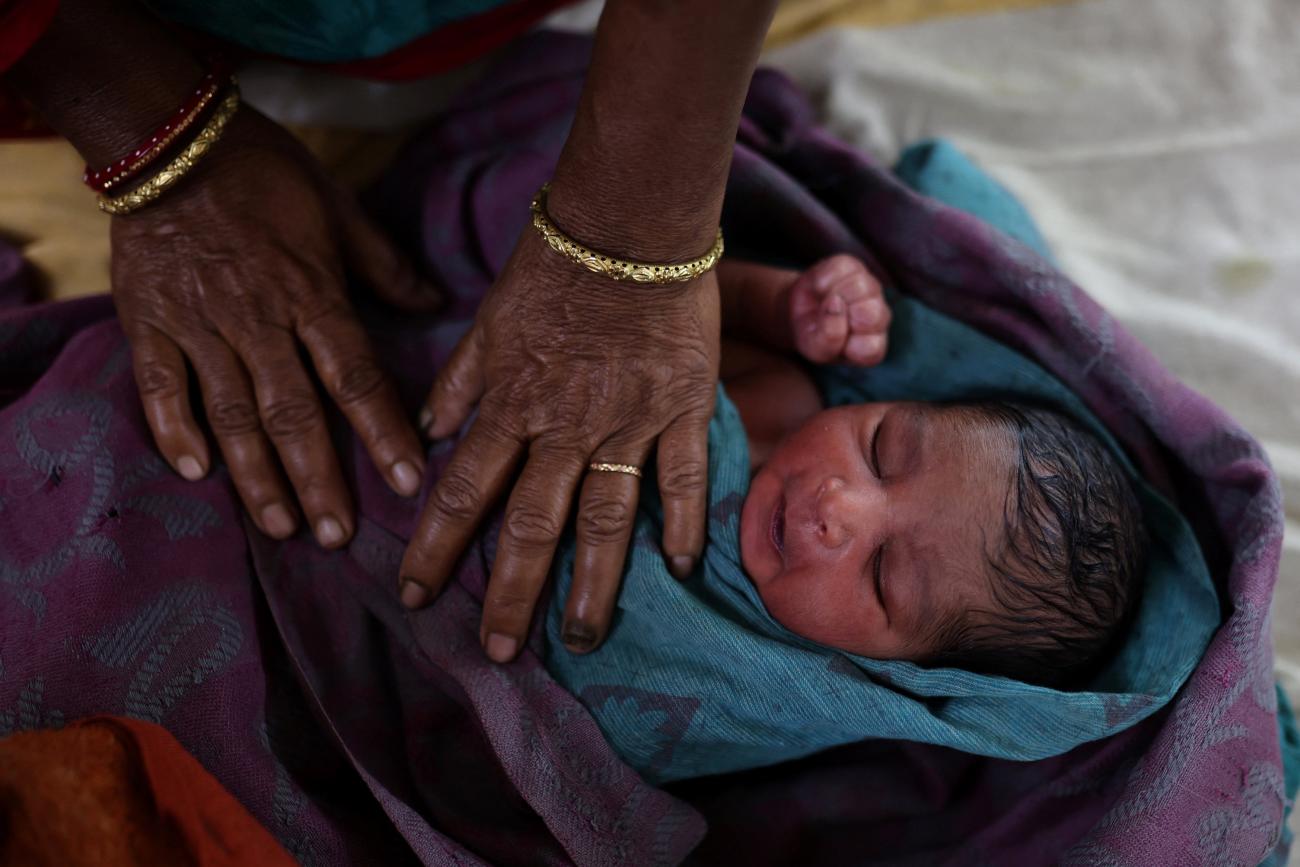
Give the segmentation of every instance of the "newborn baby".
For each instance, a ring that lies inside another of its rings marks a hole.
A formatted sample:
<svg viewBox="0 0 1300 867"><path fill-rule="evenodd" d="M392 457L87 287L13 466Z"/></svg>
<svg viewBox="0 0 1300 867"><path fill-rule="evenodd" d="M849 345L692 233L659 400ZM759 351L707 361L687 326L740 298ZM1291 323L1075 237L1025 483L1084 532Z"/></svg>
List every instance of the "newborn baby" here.
<svg viewBox="0 0 1300 867"><path fill-rule="evenodd" d="M727 260L719 268L724 334L720 372L724 387L709 429L709 542L695 571L681 582L668 573L660 547L662 511L654 485L645 485L624 579L605 643L585 654L563 649L566 594L573 578L573 545L556 561L556 591L548 611L546 665L553 677L581 701L620 758L655 783L760 767L866 739L914 741L1018 760L1043 758L1116 731L1159 703L1115 678L1109 663L1129 650L1121 639L1145 581L1143 506L1119 462L1099 439L1055 411L1025 405L994 403L861 402L872 394L1036 394L1068 406L1068 391L1015 352L904 297L891 313L877 280L853 257L835 255L799 272ZM1144 654L1116 670L1146 672L1157 657ZM889 333L898 344L884 365Z"/></svg>
<svg viewBox="0 0 1300 867"><path fill-rule="evenodd" d="M1055 686L1086 676L1116 639L1133 604L1145 554L1140 504L1117 462L1100 442L1063 416L1052 411L1009 404L868 403L824 410L818 390L792 354L812 362L869 366L884 359L890 313L879 283L856 258L839 254L800 273L731 260L720 266L724 329L721 376L748 435L753 477L740 517L740 559L769 614L787 629L814 642L874 659L900 659L1002 675Z"/></svg>

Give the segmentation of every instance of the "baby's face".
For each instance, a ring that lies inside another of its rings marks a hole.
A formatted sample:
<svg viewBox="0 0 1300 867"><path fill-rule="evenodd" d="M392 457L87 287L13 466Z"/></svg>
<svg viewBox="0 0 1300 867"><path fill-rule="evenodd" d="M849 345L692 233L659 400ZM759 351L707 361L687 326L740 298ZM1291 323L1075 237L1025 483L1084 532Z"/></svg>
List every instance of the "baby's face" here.
<svg viewBox="0 0 1300 867"><path fill-rule="evenodd" d="M742 563L770 614L788 629L816 642L872 658L921 660L935 652L935 627L963 611L994 608L986 563L1003 539L1006 504L1018 454L1012 435L959 410L918 403L877 403L837 408L819 413L781 444L755 476L743 507L740 529Z"/></svg>

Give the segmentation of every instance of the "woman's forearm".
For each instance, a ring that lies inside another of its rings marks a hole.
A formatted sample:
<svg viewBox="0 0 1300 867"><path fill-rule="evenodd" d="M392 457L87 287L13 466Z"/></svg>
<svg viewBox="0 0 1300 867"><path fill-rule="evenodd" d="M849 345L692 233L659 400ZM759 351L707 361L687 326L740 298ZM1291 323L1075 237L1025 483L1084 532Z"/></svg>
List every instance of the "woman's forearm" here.
<svg viewBox="0 0 1300 867"><path fill-rule="evenodd" d="M199 62L168 31L133 2L121 0L63 0L50 27L5 77L39 110L48 124L68 139L91 165L107 164L140 143L182 103L201 78Z"/></svg>
<svg viewBox="0 0 1300 867"><path fill-rule="evenodd" d="M716 232L739 116L777 0L609 0L598 27L594 56L575 121L556 171L548 206L555 221L565 231L596 249L647 262L689 259L707 250Z"/></svg>

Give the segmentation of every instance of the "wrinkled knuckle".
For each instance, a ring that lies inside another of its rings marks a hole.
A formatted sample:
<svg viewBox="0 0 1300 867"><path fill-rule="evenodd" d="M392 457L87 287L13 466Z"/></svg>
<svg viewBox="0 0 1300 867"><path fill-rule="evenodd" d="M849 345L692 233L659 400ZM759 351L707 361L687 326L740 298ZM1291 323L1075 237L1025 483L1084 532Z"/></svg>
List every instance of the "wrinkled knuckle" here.
<svg viewBox="0 0 1300 867"><path fill-rule="evenodd" d="M535 600L513 588L506 588L489 594L486 605L498 616L502 615L518 617L526 615L530 612Z"/></svg>
<svg viewBox="0 0 1300 867"><path fill-rule="evenodd" d="M462 369L447 372L436 380L434 386L435 399L443 400L459 400L473 391L470 374Z"/></svg>
<svg viewBox="0 0 1300 867"><path fill-rule="evenodd" d="M305 393L297 393L271 401L263 408L262 419L266 432L274 439L291 441L302 437L315 427L320 419L319 410L312 396Z"/></svg>
<svg viewBox="0 0 1300 867"><path fill-rule="evenodd" d="M462 523L475 520L479 515L483 503L478 488L462 475L449 473L441 478L430 496L430 506L440 517L453 522Z"/></svg>
<svg viewBox="0 0 1300 867"><path fill-rule="evenodd" d="M716 388L716 379L711 370L700 371L693 370L679 377L676 382L682 406L688 408L697 410L705 408L711 404Z"/></svg>
<svg viewBox="0 0 1300 867"><path fill-rule="evenodd" d="M368 361L355 363L339 373L334 380L333 394L339 404L345 406L364 402L372 398L384 389L386 378L377 365Z"/></svg>
<svg viewBox="0 0 1300 867"><path fill-rule="evenodd" d="M662 496L668 499L684 499L696 496L707 487L707 470L705 462L692 460L678 462L663 471L660 481L660 488Z"/></svg>
<svg viewBox="0 0 1300 867"><path fill-rule="evenodd" d="M557 519L544 511L526 506L514 508L507 516L502 530L514 547L525 551L541 549L554 545L562 529Z"/></svg>
<svg viewBox="0 0 1300 867"><path fill-rule="evenodd" d="M352 318L345 309L327 299L323 299L316 302L301 304L297 312L297 328L300 333L315 332L324 335L337 329L339 325L348 323Z"/></svg>
<svg viewBox="0 0 1300 867"><path fill-rule="evenodd" d="M149 398L171 398L183 392L183 381L179 371L169 365L158 363L147 363L137 369L137 386L142 397Z"/></svg>
<svg viewBox="0 0 1300 867"><path fill-rule="evenodd" d="M580 538L595 546L619 541L625 535L632 516L632 510L626 502L620 499L600 497L585 504L579 515L577 528Z"/></svg>
<svg viewBox="0 0 1300 867"><path fill-rule="evenodd" d="M231 436L252 433L260 428L260 419L256 409L250 401L235 399L215 399L207 408L208 420L216 436Z"/></svg>

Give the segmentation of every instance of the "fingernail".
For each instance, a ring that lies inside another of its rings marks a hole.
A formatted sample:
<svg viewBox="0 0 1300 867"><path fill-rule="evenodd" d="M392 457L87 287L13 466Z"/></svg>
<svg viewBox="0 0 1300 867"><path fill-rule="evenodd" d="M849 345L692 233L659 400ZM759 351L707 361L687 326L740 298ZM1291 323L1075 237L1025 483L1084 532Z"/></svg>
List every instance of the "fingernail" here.
<svg viewBox="0 0 1300 867"><path fill-rule="evenodd" d="M672 575L679 580L683 580L689 577L694 570L695 564L694 558L683 555L670 557L669 570Z"/></svg>
<svg viewBox="0 0 1300 867"><path fill-rule="evenodd" d="M428 604L431 599L431 595L427 588L410 578L403 578L400 593L400 601L407 609L416 609L421 608Z"/></svg>
<svg viewBox="0 0 1300 867"><path fill-rule="evenodd" d="M562 641L571 651L582 652L589 650L595 645L597 638L596 631L586 624L576 622L564 624L562 632Z"/></svg>
<svg viewBox="0 0 1300 867"><path fill-rule="evenodd" d="M186 479L190 481L196 481L202 478L204 474L202 466L198 460L194 457L189 455L184 455L178 459L176 464L178 472Z"/></svg>
<svg viewBox="0 0 1300 867"><path fill-rule="evenodd" d="M885 344L885 339L883 335L855 335L846 343L845 352L850 358L863 359L872 357L881 352Z"/></svg>
<svg viewBox="0 0 1300 867"><path fill-rule="evenodd" d="M828 300L826 306L826 310L832 314L837 315L843 312L845 306L843 298L838 294L832 294Z"/></svg>
<svg viewBox="0 0 1300 867"><path fill-rule="evenodd" d="M421 481L419 472L411 462L402 460L392 466L391 471L394 483L398 491L405 496L412 496L418 493Z"/></svg>
<svg viewBox="0 0 1300 867"><path fill-rule="evenodd" d="M486 653L494 662L505 663L513 659L517 651L518 643L515 638L497 633L490 633L486 642Z"/></svg>
<svg viewBox="0 0 1300 867"><path fill-rule="evenodd" d="M286 538L294 532L294 521L287 509L281 503L274 503L265 507L261 513L262 522L268 534L278 539Z"/></svg>
<svg viewBox="0 0 1300 867"><path fill-rule="evenodd" d="M326 516L318 521L316 525L316 536L321 545L328 547L341 543L344 538L344 530L338 520L331 516Z"/></svg>
<svg viewBox="0 0 1300 867"><path fill-rule="evenodd" d="M433 414L430 408L426 406L421 409L418 418L418 425L421 430L427 432L434 420Z"/></svg>

